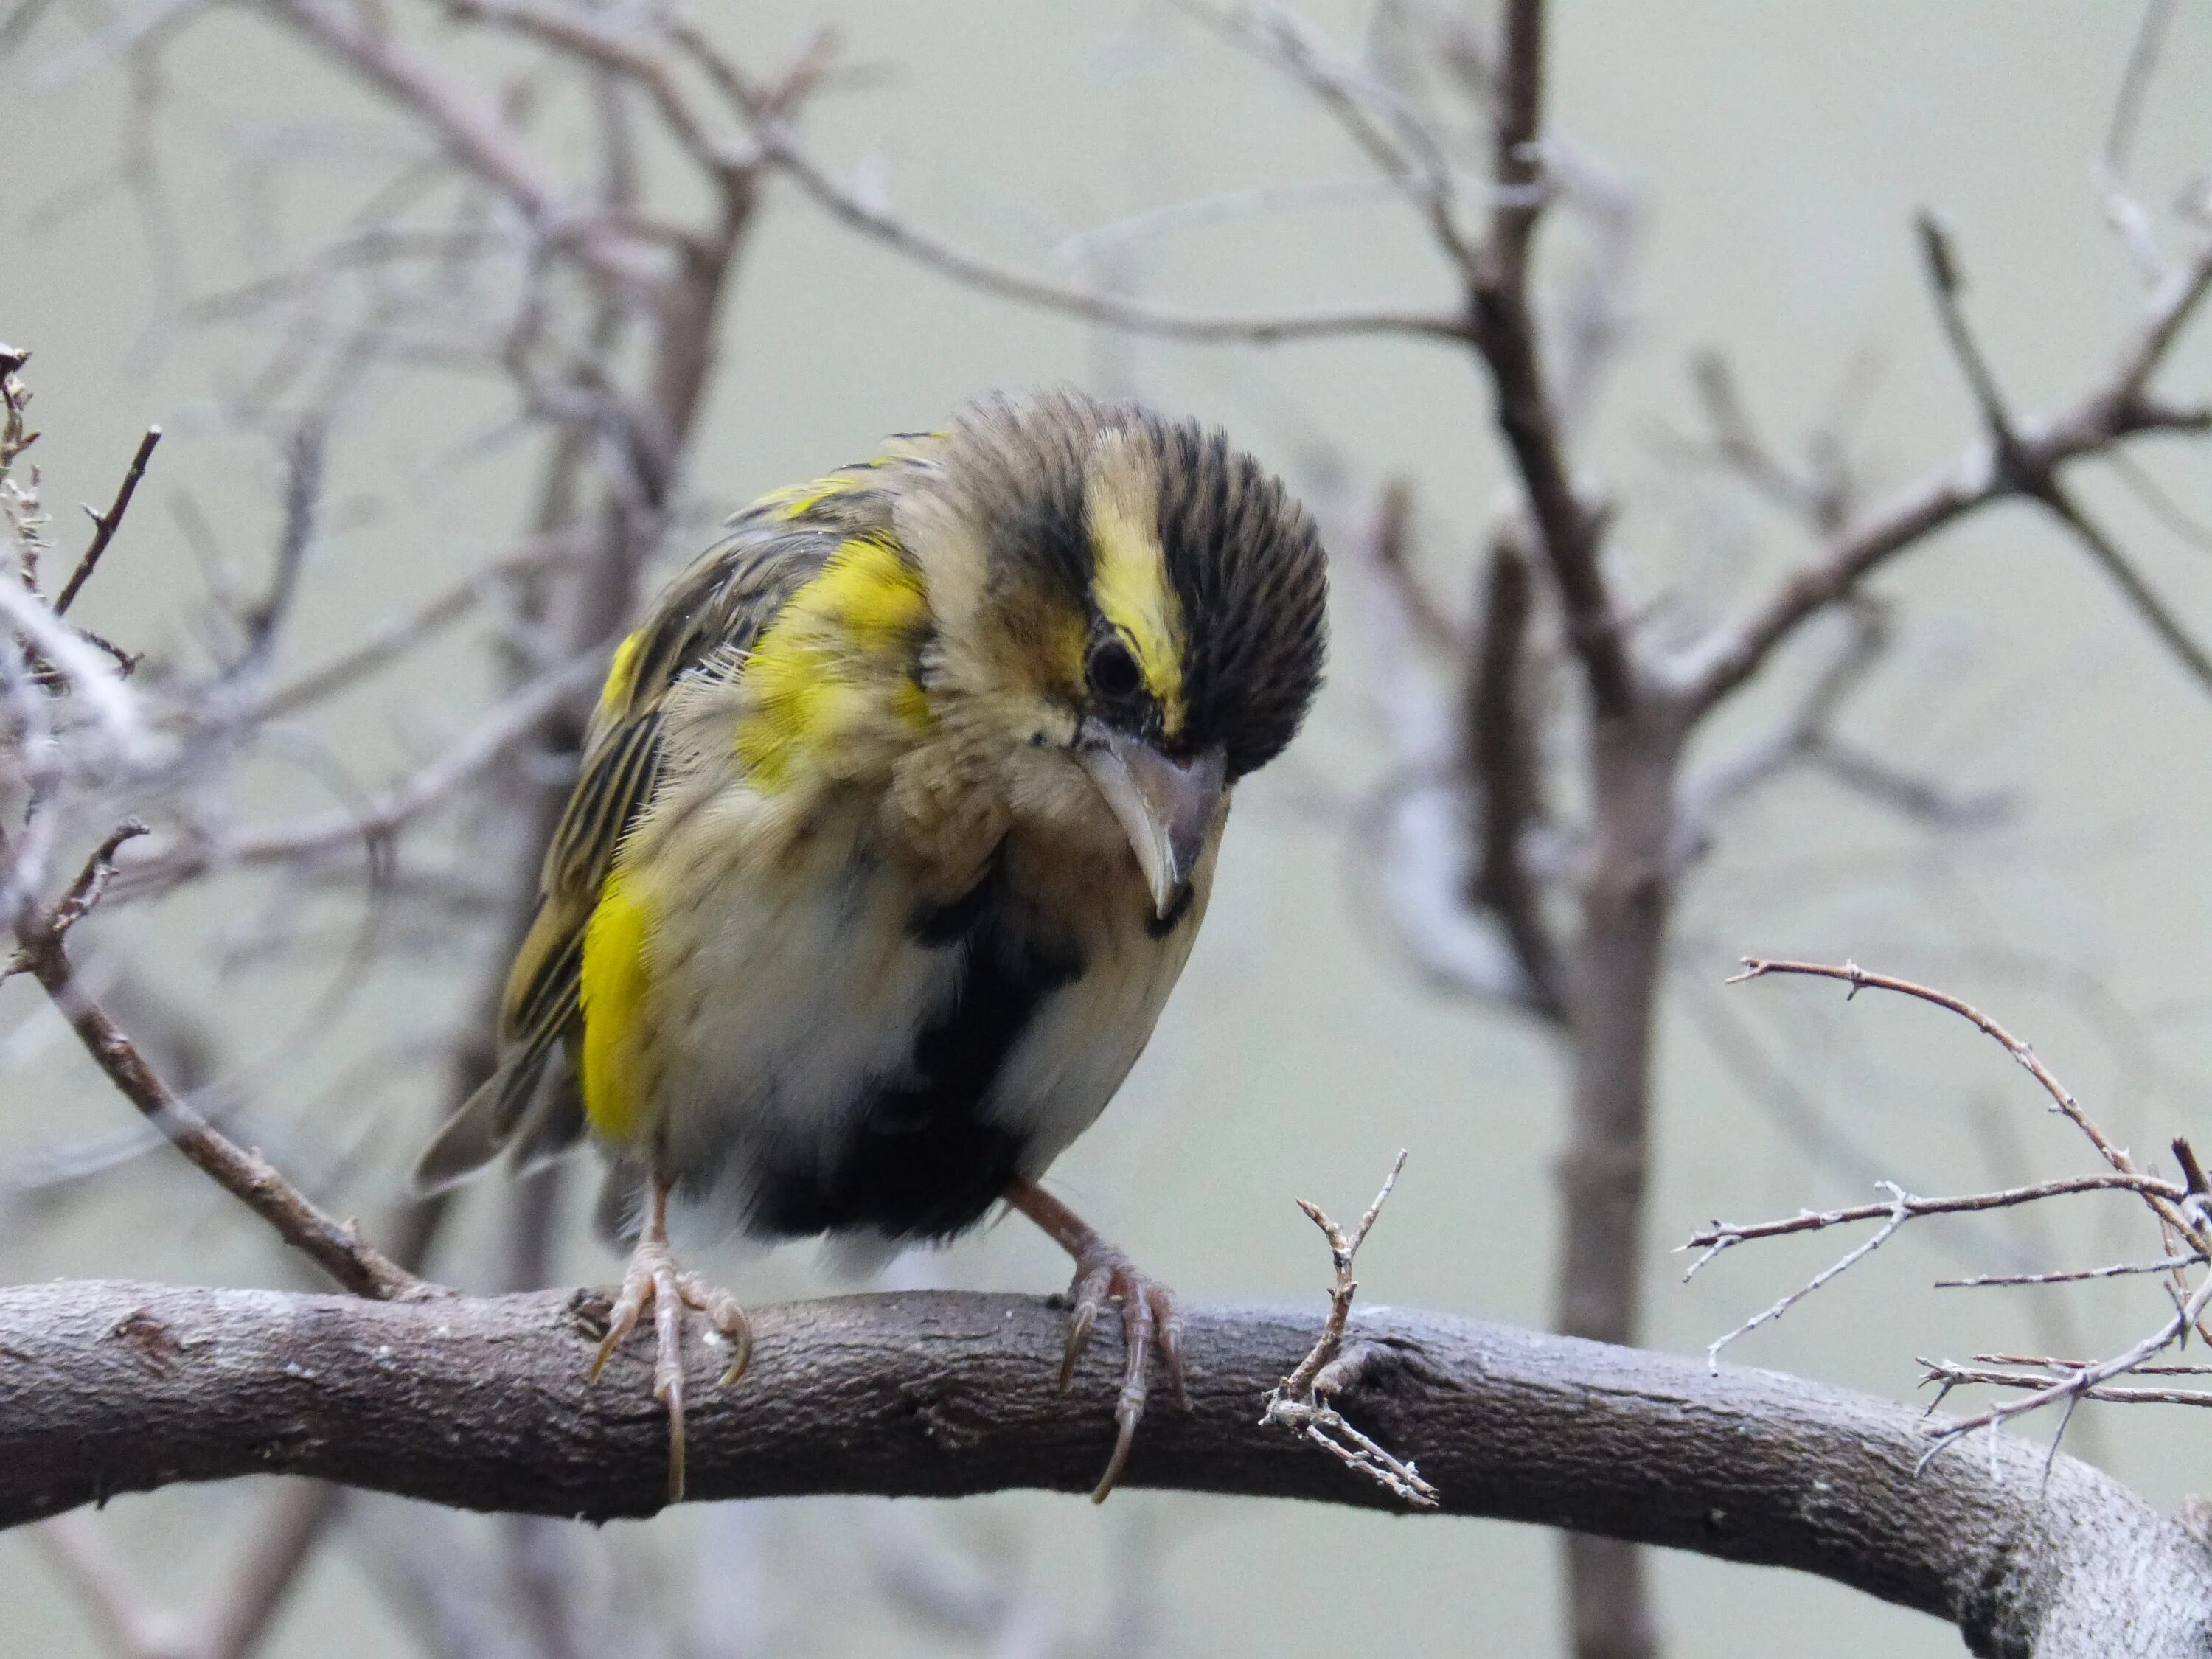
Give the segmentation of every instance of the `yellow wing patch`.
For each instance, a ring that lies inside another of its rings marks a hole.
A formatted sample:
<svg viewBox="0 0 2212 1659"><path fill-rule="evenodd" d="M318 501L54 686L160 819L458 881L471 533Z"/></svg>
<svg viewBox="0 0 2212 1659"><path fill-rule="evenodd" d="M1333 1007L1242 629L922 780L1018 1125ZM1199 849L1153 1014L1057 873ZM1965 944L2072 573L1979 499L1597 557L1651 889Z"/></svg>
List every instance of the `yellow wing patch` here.
<svg viewBox="0 0 2212 1659"><path fill-rule="evenodd" d="M927 598L921 573L888 538L860 537L842 542L817 576L792 596L755 646L742 671L750 710L738 725L734 749L751 782L767 793L789 787L800 761L810 754L833 752L839 742L883 710L912 731L926 728L931 717L926 697L912 678L912 664L930 625Z"/></svg>
<svg viewBox="0 0 2212 1659"><path fill-rule="evenodd" d="M619 1146L632 1143L646 1131L647 1083L637 1067L643 1006L649 986L648 946L653 923L652 907L617 868L610 872L585 929L580 995L584 1026L579 1070L587 1121L601 1139Z"/></svg>
<svg viewBox="0 0 2212 1659"><path fill-rule="evenodd" d="M1096 558L1091 595L1101 616L1126 636L1151 695L1158 702L1168 732L1179 731L1183 717L1182 665L1184 630L1180 599L1168 578L1164 555L1153 522L1157 483L1138 470L1119 464L1109 449L1090 480L1087 495Z"/></svg>
<svg viewBox="0 0 2212 1659"><path fill-rule="evenodd" d="M639 655L647 631L641 629L626 635L614 652L599 705L607 719L617 718L629 702L634 688Z"/></svg>

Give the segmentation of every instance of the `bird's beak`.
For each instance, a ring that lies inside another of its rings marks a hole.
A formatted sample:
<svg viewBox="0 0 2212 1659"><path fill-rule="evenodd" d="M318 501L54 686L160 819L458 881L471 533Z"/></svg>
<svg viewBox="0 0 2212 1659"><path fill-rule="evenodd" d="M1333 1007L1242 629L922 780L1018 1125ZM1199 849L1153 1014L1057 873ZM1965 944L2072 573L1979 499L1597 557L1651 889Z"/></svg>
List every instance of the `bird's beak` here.
<svg viewBox="0 0 2212 1659"><path fill-rule="evenodd" d="M1097 785L1133 848L1159 916L1164 918L1179 907L1215 819L1225 786L1225 753L1218 746L1185 762L1169 757L1143 740L1089 720L1079 736L1075 753Z"/></svg>

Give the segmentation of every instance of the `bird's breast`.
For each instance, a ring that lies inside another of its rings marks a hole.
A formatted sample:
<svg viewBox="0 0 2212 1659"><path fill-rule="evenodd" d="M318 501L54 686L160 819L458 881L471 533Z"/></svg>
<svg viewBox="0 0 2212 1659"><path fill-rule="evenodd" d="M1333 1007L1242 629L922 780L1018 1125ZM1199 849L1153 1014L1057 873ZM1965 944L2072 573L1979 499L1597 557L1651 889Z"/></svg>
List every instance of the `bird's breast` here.
<svg viewBox="0 0 2212 1659"><path fill-rule="evenodd" d="M876 842L865 811L820 815L799 856L692 866L682 904L660 916L653 941L645 1018L655 1054L653 1152L673 1177L730 1204L750 1231L781 1237L868 1229L889 1237L945 1236L980 1220L1016 1174L1036 1175L1097 1117L1141 1050L1187 952L1204 898L1164 937L1147 931L1150 904L1133 866L1003 837L964 890L949 895Z"/></svg>

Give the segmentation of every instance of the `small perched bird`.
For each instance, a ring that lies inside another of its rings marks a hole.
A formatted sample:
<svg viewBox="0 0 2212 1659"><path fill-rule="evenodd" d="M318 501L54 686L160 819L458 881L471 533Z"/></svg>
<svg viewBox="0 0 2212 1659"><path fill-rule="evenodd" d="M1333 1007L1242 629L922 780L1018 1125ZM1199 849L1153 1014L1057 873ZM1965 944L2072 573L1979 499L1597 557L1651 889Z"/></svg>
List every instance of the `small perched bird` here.
<svg viewBox="0 0 2212 1659"><path fill-rule="evenodd" d="M498 1072L445 1126L416 1166L424 1190L450 1184L507 1149L529 1167L589 1136L612 1159L608 1193L638 1234L592 1376L653 1308L657 1395L670 1413L672 1498L684 1480L682 1308L701 1311L746 1363L750 1333L737 1302L676 1265L665 1228L670 1196L720 1201L754 1236L942 1240L973 1226L1001 1200L1034 1218L1076 1261L1062 1387L1108 1302L1120 1304L1127 1367L1103 1498L1127 1459L1157 1344L1178 1398L1183 1388L1173 1297L1036 1183L1113 1096L1147 1040L1203 918L1233 786L1289 743L1319 685L1324 656L1326 576L1315 525L1280 483L1215 431L1066 391L979 399L942 432L896 437L879 457L758 501L671 586L616 652L507 991Z"/></svg>

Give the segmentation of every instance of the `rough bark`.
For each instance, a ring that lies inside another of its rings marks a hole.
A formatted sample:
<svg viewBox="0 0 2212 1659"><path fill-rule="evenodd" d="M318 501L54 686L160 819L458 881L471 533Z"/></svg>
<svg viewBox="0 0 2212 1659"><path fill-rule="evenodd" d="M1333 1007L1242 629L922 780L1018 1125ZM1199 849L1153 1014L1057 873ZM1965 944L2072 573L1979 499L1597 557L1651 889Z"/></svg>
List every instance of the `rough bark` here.
<svg viewBox="0 0 2212 1659"><path fill-rule="evenodd" d="M1437 1481L1448 1513L1503 1517L1811 1571L1955 1622L1974 1652L2011 1659L2199 1659L2212 1648L2212 1549L2106 1476L2061 1455L2043 1480L2040 1449L2008 1441L1913 1469L1928 1443L1917 1411L1788 1377L1407 1310L1376 1310L1355 1318L1364 1376L1339 1401L1349 1415ZM596 1390L583 1377L599 1301L555 1294L396 1304L342 1297L112 1283L59 1283L0 1289L0 1526L173 1482L287 1471L467 1507L602 1517L649 1515L663 1504L665 1419L648 1395L647 1362L627 1354ZM946 1496L1014 1487L1087 1491L1111 1442L1119 1346L1103 1327L1066 1400L1054 1387L1065 1313L1042 1298L933 1292L852 1297L759 1309L754 1370L732 1390L710 1388L714 1357L695 1344L690 1484L697 1498L844 1492ZM1388 1496L1308 1444L1257 1424L1260 1399L1311 1344L1317 1312L1195 1310L1186 1331L1193 1410L1158 1407L1139 1436L1127 1484L1389 1506Z"/></svg>

